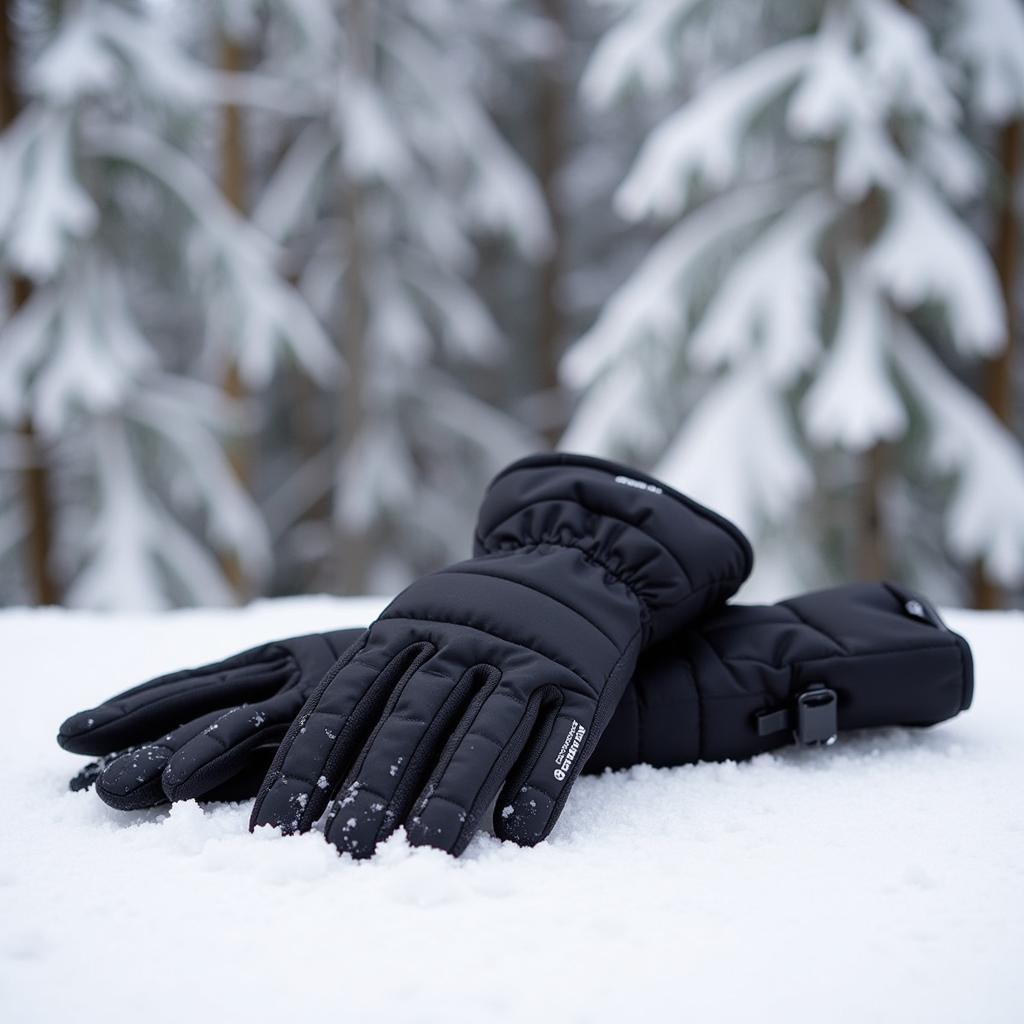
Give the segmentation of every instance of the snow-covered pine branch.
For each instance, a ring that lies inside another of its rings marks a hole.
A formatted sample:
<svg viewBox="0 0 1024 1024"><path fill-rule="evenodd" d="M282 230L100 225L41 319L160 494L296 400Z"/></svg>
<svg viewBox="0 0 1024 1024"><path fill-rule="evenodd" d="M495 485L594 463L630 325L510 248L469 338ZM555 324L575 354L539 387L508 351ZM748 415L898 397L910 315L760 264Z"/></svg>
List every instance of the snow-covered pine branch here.
<svg viewBox="0 0 1024 1024"><path fill-rule="evenodd" d="M654 127L617 192L617 210L629 219L675 219L650 254L614 293L563 362L566 381L583 393L563 443L598 451L629 447L666 478L738 518L755 536L793 545L792 562L817 567L818 583L858 571L839 560L826 530L805 513L813 492L819 508L842 489L875 486L857 456L883 442L901 453L914 442L910 426L920 408L953 456L929 463L933 481L955 472L956 493L942 525L923 504L886 528L948 538L947 551L956 560L984 557L993 577L1006 583L1024 578L1024 548L1016 493L1019 453L964 382L934 353L950 338L963 358L990 355L1001 347L1006 325L991 257L959 205L975 198L984 184L982 163L964 126L966 104L1006 112L1016 101L1022 47L1012 48L1024 22L1016 6L1002 0L959 4L959 23L949 38L934 13L885 0L851 0L806 9L788 25L765 14L743 54L732 37L716 52L710 4L647 4L632 1L596 51L583 85L598 106L624 94L632 80L654 89L672 82L706 82ZM785 183L785 200L757 216L745 216L754 196ZM702 33L696 67L676 68L681 35ZM995 509L994 465L1009 483L1010 508ZM916 566L901 563L902 537L894 535L891 571L913 576ZM673 394L678 430L666 436L659 428ZM927 324L929 340L903 341Z"/></svg>
<svg viewBox="0 0 1024 1024"><path fill-rule="evenodd" d="M65 563L78 573L70 592L72 599L105 606L220 601L231 596L217 555L230 552L257 577L268 569L269 545L259 513L228 467L221 444L223 416L204 417L202 408L224 402L212 392L200 399L187 382L161 371L170 362L137 295L153 286L152 275L173 266L184 282L189 259L202 252L203 285L176 297L164 281L164 308L181 305L223 343L235 343L246 379L265 383L282 351L290 350L312 375L323 375L337 365L337 355L305 302L276 272L276 251L257 229L238 219L187 149L164 141L167 117L184 124L221 100L226 80L188 55L151 6L96 1L67 11L31 66L26 82L28 104L0 141L0 261L4 269L29 276L34 286L30 298L0 329L0 415L13 424L27 417L53 452L56 491L81 497L61 511L55 527ZM171 196L180 228L143 237L113 230L113 223L128 224Z"/></svg>

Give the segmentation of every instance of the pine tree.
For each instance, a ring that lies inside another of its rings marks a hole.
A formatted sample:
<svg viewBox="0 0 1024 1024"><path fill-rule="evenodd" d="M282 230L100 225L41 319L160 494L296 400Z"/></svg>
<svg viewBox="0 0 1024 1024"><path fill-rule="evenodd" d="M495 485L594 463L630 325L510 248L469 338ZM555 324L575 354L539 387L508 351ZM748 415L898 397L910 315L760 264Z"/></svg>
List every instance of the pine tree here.
<svg viewBox="0 0 1024 1024"><path fill-rule="evenodd" d="M939 548L961 562L981 558L989 575L1009 586L1024 579L1024 465L1019 446L960 377L961 364L996 353L1004 340L1005 322L995 267L964 215L984 184L980 161L965 136L957 75L932 23L890 0L789 4L784 12L697 0L633 0L595 54L584 83L594 101L609 104L636 84L655 91L681 76L695 83L691 96L652 131L615 196L616 209L628 220L660 219L665 233L566 358L565 378L584 393L563 444L633 457L736 519L760 540L762 590L774 592L870 568L924 581L952 597ZM860 522L843 522L838 510L860 507ZM941 526L928 530L930 506L942 507ZM663 432L664 410L671 410L679 428Z"/></svg>
<svg viewBox="0 0 1024 1024"><path fill-rule="evenodd" d="M28 419L53 452L52 471L60 497L56 562L73 602L97 606L153 607L175 602L230 600L231 594L213 552L231 553L256 579L266 570L270 548L260 515L231 472L220 439L236 425L219 392L182 374L193 355L165 342L167 327L179 339L196 327L232 353L247 380L264 383L283 351L317 374L336 361L329 342L303 299L276 275L273 244L234 212L185 147L205 112L230 97L274 103L277 94L264 83L220 76L189 58L150 4L93 0L68 6L51 22L44 5L31 4L37 51L26 65L25 106L0 139L0 266L33 282L31 296L0 328L0 418L13 425Z"/></svg>
<svg viewBox="0 0 1024 1024"><path fill-rule="evenodd" d="M1024 10L1012 0L984 0L980 3L959 2L945 40L951 58L965 69L968 109L982 144L995 150L995 172L991 190L995 196L995 215L991 233L991 246L999 278L1006 320L1005 341L1002 350L987 363L983 393L992 411L1011 431L1018 425L1014 389L1020 346L1020 256L1021 234L1019 209L1024 176ZM999 606L1004 598L983 569L976 574L975 601L981 607Z"/></svg>
<svg viewBox="0 0 1024 1024"><path fill-rule="evenodd" d="M503 350L501 331L473 286L481 237L510 237L525 260L542 258L551 239L547 212L535 179L501 136L484 103L492 61L535 29L515 5L498 2L479 10L450 0L432 2L347 0L339 5L313 1L280 9L268 33L267 72L310 98L309 110L291 123L295 136L253 208L254 224L289 251L288 267L319 317L337 335L343 358L333 419L320 427L328 452L318 452L281 485L274 499L274 522L295 543L299 532L317 570L312 585L348 590L392 589L415 572L465 554L475 506L485 481L500 465L536 443L523 429L463 386L464 375L493 373ZM335 533L317 529L307 518L330 488Z"/></svg>

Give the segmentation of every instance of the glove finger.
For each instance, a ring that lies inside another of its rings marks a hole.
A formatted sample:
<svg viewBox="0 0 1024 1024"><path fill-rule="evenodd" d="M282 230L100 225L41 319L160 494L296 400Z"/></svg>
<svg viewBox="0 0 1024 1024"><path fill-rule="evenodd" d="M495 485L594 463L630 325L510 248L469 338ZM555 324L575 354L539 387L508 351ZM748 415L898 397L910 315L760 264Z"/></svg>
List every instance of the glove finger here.
<svg viewBox="0 0 1024 1024"><path fill-rule="evenodd" d="M505 686L499 685L480 694L470 707L441 755L437 767L420 794L406 823L408 839L412 845L428 845L456 855L460 854L477 830L482 816L493 800L522 751L546 702L558 699L556 690L539 690L528 701Z"/></svg>
<svg viewBox="0 0 1024 1024"><path fill-rule="evenodd" d="M184 723L214 711L266 698L282 686L294 669L291 656L273 645L264 645L218 663L161 677L124 692L93 708L73 715L62 723L57 739L62 748L75 753L98 755L148 742Z"/></svg>
<svg viewBox="0 0 1024 1024"><path fill-rule="evenodd" d="M531 741L508 778L499 798L494 820L495 836L526 846L534 845L546 837L553 826L590 750L586 746L592 731L593 703L576 694L563 692L564 702L556 715L549 715L538 724Z"/></svg>
<svg viewBox="0 0 1024 1024"><path fill-rule="evenodd" d="M183 725L162 737L155 743L143 744L106 761L95 781L97 795L108 805L121 810L133 810L161 805L168 801L161 784L162 773L175 752L205 730L214 726L225 713L222 708Z"/></svg>
<svg viewBox="0 0 1024 1024"><path fill-rule="evenodd" d="M334 666L307 701L285 737L258 794L250 820L250 829L263 825L278 827L287 833L308 830L322 814L331 795L337 790L378 719L393 689L403 683L436 649L428 642L408 644L408 634L400 633L389 644L378 636L371 644L372 630Z"/></svg>
<svg viewBox="0 0 1024 1024"><path fill-rule="evenodd" d="M247 753L246 759L234 775L217 785L209 789L198 799L202 802L238 802L252 800L257 793L280 745L277 742L254 748Z"/></svg>
<svg viewBox="0 0 1024 1024"><path fill-rule="evenodd" d="M245 769L255 751L262 747L277 747L304 704L302 693L293 688L276 695L268 700L235 708L223 715L178 749L168 761L162 775L162 790L171 801L208 797L210 791L220 787ZM260 787L258 783L247 795L253 797ZM265 770L270 761L265 757L260 757Z"/></svg>
<svg viewBox="0 0 1024 1024"><path fill-rule="evenodd" d="M341 851L359 858L371 856L378 842L391 833L406 814L456 724L463 715L474 691L493 679L492 689L501 677L496 669L480 665L458 674L458 669L446 671L443 651L423 664L393 691L377 725L364 746L342 790L329 809L325 837Z"/></svg>
<svg viewBox="0 0 1024 1024"><path fill-rule="evenodd" d="M96 760L88 763L69 780L68 786L71 791L77 792L89 789L105 769L118 758L132 752L136 748L128 748L109 753L100 757Z"/></svg>

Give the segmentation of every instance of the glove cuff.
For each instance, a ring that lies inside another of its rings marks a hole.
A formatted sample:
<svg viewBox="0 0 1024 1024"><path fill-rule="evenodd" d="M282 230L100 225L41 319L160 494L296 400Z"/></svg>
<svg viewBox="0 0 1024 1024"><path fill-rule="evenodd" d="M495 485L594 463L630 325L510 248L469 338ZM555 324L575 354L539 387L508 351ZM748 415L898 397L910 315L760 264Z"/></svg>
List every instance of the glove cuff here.
<svg viewBox="0 0 1024 1024"><path fill-rule="evenodd" d="M655 641L730 598L750 573L753 559L750 543L734 524L655 479L619 464L585 456L560 453L530 456L509 466L492 481L481 506L475 538L476 556L547 546L576 547L591 561L631 589L641 604L646 624L645 643Z"/></svg>

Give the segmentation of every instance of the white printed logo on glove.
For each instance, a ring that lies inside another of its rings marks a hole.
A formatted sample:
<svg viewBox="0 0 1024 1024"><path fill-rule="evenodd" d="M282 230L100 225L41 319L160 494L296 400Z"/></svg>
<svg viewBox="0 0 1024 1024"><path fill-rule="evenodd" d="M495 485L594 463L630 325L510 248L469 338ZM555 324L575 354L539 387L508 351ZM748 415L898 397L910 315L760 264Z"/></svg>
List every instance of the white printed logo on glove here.
<svg viewBox="0 0 1024 1024"><path fill-rule="evenodd" d="M565 779L570 768L577 755L586 730L574 719L556 758L556 766L554 770L554 776L556 780L561 781Z"/></svg>

